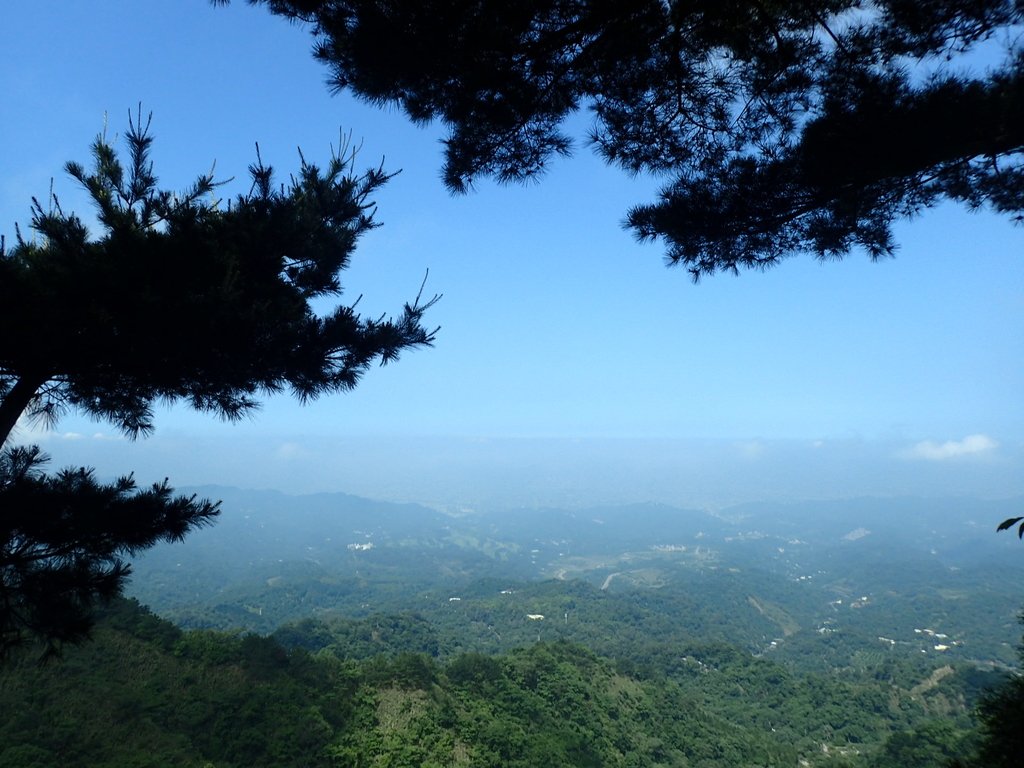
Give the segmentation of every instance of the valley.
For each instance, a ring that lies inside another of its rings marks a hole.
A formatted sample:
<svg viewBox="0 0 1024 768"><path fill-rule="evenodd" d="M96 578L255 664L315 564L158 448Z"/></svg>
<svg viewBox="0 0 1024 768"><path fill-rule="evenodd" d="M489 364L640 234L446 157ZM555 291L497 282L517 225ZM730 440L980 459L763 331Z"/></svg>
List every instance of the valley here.
<svg viewBox="0 0 1024 768"><path fill-rule="evenodd" d="M205 487L195 492L224 499L219 523L178 544L156 547L133 563L132 599L107 607L91 642L65 649L62 661L39 667L28 648L0 685L0 707L11 715L0 728L0 766L305 766L585 766L723 768L945 768L952 759L970 760L978 738L977 703L1015 669L1024 560L1017 540L995 535L993 522L1021 501L866 499L796 505L749 505L712 512L648 505L576 509L530 509L467 513L379 502L338 494L300 496Z"/></svg>

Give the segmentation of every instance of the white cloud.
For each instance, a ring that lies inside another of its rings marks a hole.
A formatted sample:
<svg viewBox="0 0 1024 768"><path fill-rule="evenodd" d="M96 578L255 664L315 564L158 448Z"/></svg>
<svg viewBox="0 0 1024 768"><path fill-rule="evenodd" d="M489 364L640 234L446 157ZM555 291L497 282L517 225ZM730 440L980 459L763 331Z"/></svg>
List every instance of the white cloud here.
<svg viewBox="0 0 1024 768"><path fill-rule="evenodd" d="M55 444L61 442L79 442L88 440L109 442L114 441L121 441L125 438L118 434L97 431L91 434L72 430L66 431L57 431L35 420L21 419L18 423L13 434L17 442L23 444Z"/></svg>
<svg viewBox="0 0 1024 768"><path fill-rule="evenodd" d="M61 432L51 431L37 433L37 439L42 440L67 441L80 441L84 440L101 441L120 441L124 439L121 435L97 431L91 434L75 431L69 431Z"/></svg>
<svg viewBox="0 0 1024 768"><path fill-rule="evenodd" d="M998 447L998 443L988 436L981 434L973 434L959 441L947 441L943 443L938 443L931 441L923 441L916 444L904 454L905 458L918 459L933 461L942 461L965 456L989 453Z"/></svg>

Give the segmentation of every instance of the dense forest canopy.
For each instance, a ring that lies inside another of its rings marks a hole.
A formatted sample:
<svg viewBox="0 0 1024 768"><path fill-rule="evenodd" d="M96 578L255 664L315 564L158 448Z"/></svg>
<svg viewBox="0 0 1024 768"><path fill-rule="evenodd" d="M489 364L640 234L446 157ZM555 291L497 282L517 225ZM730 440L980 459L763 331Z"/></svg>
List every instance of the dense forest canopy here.
<svg viewBox="0 0 1024 768"><path fill-rule="evenodd" d="M30 656L16 656L0 688L0 709L12 715L0 722L0 766L12 768L103 765L262 766L531 766L650 768L681 765L703 768L799 764L819 768L946 768L951 758L987 768L1014 766L1012 752L1001 762L970 762L976 747L970 712L983 687L1003 678L956 662L930 671L911 657L868 664L866 669L816 672L749 655L734 646L687 637L626 648L612 657L570 642L542 642L494 656L471 652L444 657L420 644L423 632L396 637L388 631L401 617L374 616L358 635L308 622L273 638L227 632L183 631L128 602L116 602L104 611L93 643L69 649L60 665L38 666Z"/></svg>
<svg viewBox="0 0 1024 768"><path fill-rule="evenodd" d="M830 0L771 2L732 0L609 2L605 0L441 0L249 0L283 17L308 23L315 40L315 55L329 67L331 88L349 90L371 103L399 106L413 122L440 121L446 127L444 181L452 191L466 191L481 176L519 182L539 177L555 157L569 154L576 139L566 128L571 115L585 108L594 119L586 140L609 162L631 173L652 173L669 178L658 201L631 209L627 224L640 238L664 240L669 261L686 266L695 278L722 270L768 266L788 255L807 251L824 260L861 248L875 258L895 252L892 225L944 199L991 208L1019 219L1024 208L1024 52L1019 41L1024 5L1016 0L964 0L957 2Z"/></svg>

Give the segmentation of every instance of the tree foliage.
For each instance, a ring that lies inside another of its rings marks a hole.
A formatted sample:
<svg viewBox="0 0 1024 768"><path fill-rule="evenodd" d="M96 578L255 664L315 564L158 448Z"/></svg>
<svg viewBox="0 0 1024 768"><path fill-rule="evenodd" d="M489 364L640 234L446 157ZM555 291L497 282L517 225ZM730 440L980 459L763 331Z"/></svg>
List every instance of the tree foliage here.
<svg viewBox="0 0 1024 768"><path fill-rule="evenodd" d="M423 315L436 300L417 297L395 319L360 317L352 303L318 314L313 303L342 293L339 275L346 268L359 237L376 226L371 197L390 177L380 168L354 173L354 152L343 145L323 170L303 158L298 173L281 186L256 152L249 191L226 202L215 198L219 184L207 173L181 194L159 188L150 158L152 137L140 110L126 131L127 158L123 161L103 134L94 143L92 169L71 162L65 167L95 204L100 233L94 237L80 218L64 211L55 195L45 205L33 198L31 240L18 233L11 249L0 246L0 446L4 445L22 415L53 421L70 409L110 422L132 438L152 432L154 402L186 401L192 408L235 420L257 408L259 395L288 390L303 402L326 393L351 389L371 364L392 362L403 350L432 344L435 332L422 325ZM6 448L0 456L0 653L19 641L25 631L46 639L52 649L89 631L89 605L119 592L129 569L122 559L161 540L176 540L216 515L216 504L173 495L166 483L139 492L130 476L102 485L84 468L45 476L38 448Z"/></svg>
<svg viewBox="0 0 1024 768"><path fill-rule="evenodd" d="M102 234L94 239L77 215L64 213L55 197L46 208L35 199L31 218L36 240L22 239L0 255L0 437L5 440L20 414L54 419L70 408L113 423L131 437L152 431L153 402L183 400L194 408L234 420L256 408L259 395L288 389L303 402L325 393L351 389L374 362L389 363L405 349L431 344L435 334L420 323L432 301L407 303L397 319L362 318L352 305L339 305L326 315L316 314L311 301L342 293L338 274L347 267L358 238L375 226L371 197L390 177L380 168L354 175L352 154L337 153L324 170L304 160L289 184L277 186L272 168L259 161L251 167L252 189L227 203L214 198L217 186L211 174L200 176L192 187L179 195L158 188L150 159L149 124L135 119L126 134L129 158L125 165L103 135L93 144L94 166L90 172L75 162L66 167L95 203Z"/></svg>
<svg viewBox="0 0 1024 768"><path fill-rule="evenodd" d="M1024 521L1024 517L1020 516L1005 519L997 528L997 532L1003 532L1001 531L1012 529L1016 524L1020 523L1018 530L1018 537L1024 540Z"/></svg>
<svg viewBox="0 0 1024 768"><path fill-rule="evenodd" d="M627 223L640 239L663 239L670 262L686 266L695 278L722 270L769 266L790 253L808 252L826 260L861 247L875 259L895 251L891 225L945 198L1021 217L1024 209L1024 57L1019 35L1024 6L1019 0L962 0L958 1L864 0L728 0L612 2L605 0L388 0L249 0L283 17L308 23L315 38L315 56L329 66L331 87L349 90L373 104L400 106L413 122L441 121L447 129L444 181L452 191L466 191L479 176L519 182L541 176L552 157L569 154L574 140L565 127L571 114L586 108L594 119L587 139L604 159L630 172L669 176L658 200L630 210ZM983 72L960 63L983 48L995 63Z"/></svg>
<svg viewBox="0 0 1024 768"><path fill-rule="evenodd" d="M397 652L358 660L283 648L271 639L234 633L180 630L127 601L116 601L102 612L95 643L68 650L60 667L39 667L20 654L0 687L0 710L12 715L0 720L0 766L186 765L257 766L385 765L398 766L686 766L697 768L810 764L855 768L944 768L949 756L966 757L965 733L971 722L961 713L933 712L922 696L865 675L810 673L727 646L671 642L660 648L660 675L624 674L621 664L574 643L540 643L499 655L464 654L443 662L417 653ZM963 667L938 686L956 698ZM891 706L894 695L904 699L905 705Z"/></svg>
<svg viewBox="0 0 1024 768"><path fill-rule="evenodd" d="M180 541L190 529L211 523L219 505L195 497L173 496L166 482L141 491L129 475L110 484L98 483L91 471L66 469L48 477L41 469L47 458L37 447L14 447L0 455L0 659L23 640L26 633L45 639L47 653L55 653L63 642L82 640L91 627L93 605L119 594L130 571L124 559L161 541Z"/></svg>

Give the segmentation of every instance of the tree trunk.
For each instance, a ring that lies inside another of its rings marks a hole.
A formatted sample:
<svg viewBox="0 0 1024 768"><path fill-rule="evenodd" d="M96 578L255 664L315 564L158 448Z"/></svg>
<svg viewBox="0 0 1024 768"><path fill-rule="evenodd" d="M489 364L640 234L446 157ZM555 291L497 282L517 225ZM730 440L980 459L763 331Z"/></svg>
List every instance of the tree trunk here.
<svg viewBox="0 0 1024 768"><path fill-rule="evenodd" d="M40 388L45 382L45 378L21 376L0 402L0 448L5 445L18 420Z"/></svg>

